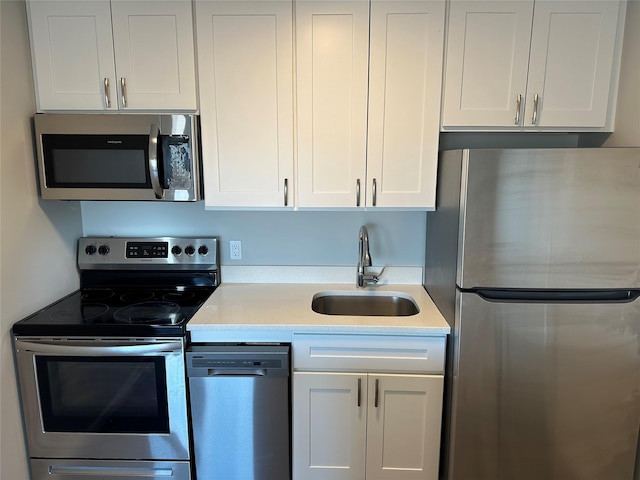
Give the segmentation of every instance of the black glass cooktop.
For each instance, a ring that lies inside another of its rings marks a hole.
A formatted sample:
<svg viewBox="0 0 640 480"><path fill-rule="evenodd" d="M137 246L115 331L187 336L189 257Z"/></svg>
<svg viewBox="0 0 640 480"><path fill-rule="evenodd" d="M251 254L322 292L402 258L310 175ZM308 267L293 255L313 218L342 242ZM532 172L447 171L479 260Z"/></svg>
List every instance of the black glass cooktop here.
<svg viewBox="0 0 640 480"><path fill-rule="evenodd" d="M169 336L184 335L186 331L186 324L216 288L211 286L187 286L189 287L117 288L82 288L13 325L13 332L17 335L35 335L76 336L80 335L103 336Z"/></svg>

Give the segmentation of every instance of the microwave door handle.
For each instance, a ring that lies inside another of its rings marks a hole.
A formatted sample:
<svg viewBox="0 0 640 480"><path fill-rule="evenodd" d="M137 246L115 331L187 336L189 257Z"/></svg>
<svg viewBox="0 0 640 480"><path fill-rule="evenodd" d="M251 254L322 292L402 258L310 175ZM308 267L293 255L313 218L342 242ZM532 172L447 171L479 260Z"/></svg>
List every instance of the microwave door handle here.
<svg viewBox="0 0 640 480"><path fill-rule="evenodd" d="M158 167L158 145L160 129L158 125L152 123L149 140L149 167L151 183L156 199L163 199L164 195L164 192L160 183Z"/></svg>

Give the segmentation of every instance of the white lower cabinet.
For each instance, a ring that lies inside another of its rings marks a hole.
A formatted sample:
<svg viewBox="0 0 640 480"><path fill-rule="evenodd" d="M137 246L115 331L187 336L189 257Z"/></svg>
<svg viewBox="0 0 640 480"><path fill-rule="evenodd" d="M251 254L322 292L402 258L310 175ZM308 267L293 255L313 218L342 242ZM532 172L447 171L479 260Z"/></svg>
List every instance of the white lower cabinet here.
<svg viewBox="0 0 640 480"><path fill-rule="evenodd" d="M434 480L438 479L443 387L444 337L376 336L350 335L301 335L293 341L293 480ZM343 371L336 371L336 361L343 362ZM406 362L407 373L401 371L403 357ZM388 372L390 364L394 366L394 372ZM323 366L332 371L319 371Z"/></svg>
<svg viewBox="0 0 640 480"><path fill-rule="evenodd" d="M417 375L317 372L294 372L293 457L293 480L420 480L437 479L442 407L443 376L439 375Z"/></svg>
<svg viewBox="0 0 640 480"><path fill-rule="evenodd" d="M362 398L367 392L358 391L358 386L366 385L367 375L355 373L337 373L295 372L293 376L293 480L352 480L365 479L366 426L366 403Z"/></svg>

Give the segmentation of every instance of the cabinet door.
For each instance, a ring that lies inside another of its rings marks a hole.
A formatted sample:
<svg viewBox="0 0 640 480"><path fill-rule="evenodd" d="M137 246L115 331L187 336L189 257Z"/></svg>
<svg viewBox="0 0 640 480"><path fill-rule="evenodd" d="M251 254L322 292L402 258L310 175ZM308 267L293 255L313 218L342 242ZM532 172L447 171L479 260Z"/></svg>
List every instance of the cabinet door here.
<svg viewBox="0 0 640 480"><path fill-rule="evenodd" d="M293 480L365 480L365 448L367 395L365 374L349 373L328 373L294 372L293 380Z"/></svg>
<svg viewBox="0 0 640 480"><path fill-rule="evenodd" d="M620 2L613 0L600 1L536 1L532 35L525 124L543 127L605 127L611 90L612 72ZM537 109L533 102L537 94Z"/></svg>
<svg viewBox="0 0 640 480"><path fill-rule="evenodd" d="M450 5L447 45L442 127L503 127L516 128L522 124L522 103L525 99L533 6L533 1L473 1L451 0Z"/></svg>
<svg viewBox="0 0 640 480"><path fill-rule="evenodd" d="M383 1L373 0L371 4L370 61L367 172L367 206L392 207L435 207L435 197L440 111L445 1Z"/></svg>
<svg viewBox="0 0 640 480"><path fill-rule="evenodd" d="M369 375L369 402L367 428L367 480L438 480L443 387L443 376L409 375Z"/></svg>
<svg viewBox="0 0 640 480"><path fill-rule="evenodd" d="M38 111L57 110L98 110L117 109L115 86L115 76L110 7L109 1L34 1L28 1L27 6Z"/></svg>
<svg viewBox="0 0 640 480"><path fill-rule="evenodd" d="M344 1L318 1L300 1L296 3L297 114L298 136L297 155L298 177L298 206L303 207L352 207L364 205L366 159L369 17L369 4L368 0Z"/></svg>
<svg viewBox="0 0 640 480"><path fill-rule="evenodd" d="M200 1L196 1L197 32L202 141L205 182L205 202L207 206L284 207L293 205L293 58L292 1Z"/></svg>
<svg viewBox="0 0 640 480"><path fill-rule="evenodd" d="M111 4L117 79L117 87L119 91L119 106L123 109L197 110L196 95L194 41L191 2L187 0L167 1L115 1Z"/></svg>

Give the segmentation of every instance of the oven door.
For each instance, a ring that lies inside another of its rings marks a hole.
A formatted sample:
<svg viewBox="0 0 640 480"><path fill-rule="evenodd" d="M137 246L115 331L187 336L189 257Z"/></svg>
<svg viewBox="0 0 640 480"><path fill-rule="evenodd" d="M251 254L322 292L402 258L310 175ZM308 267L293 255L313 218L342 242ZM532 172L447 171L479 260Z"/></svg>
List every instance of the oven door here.
<svg viewBox="0 0 640 480"><path fill-rule="evenodd" d="M15 339L15 350L26 434L30 457L59 458L127 459L147 460L154 459L189 459L183 338L140 340L107 339L61 340L21 337Z"/></svg>

